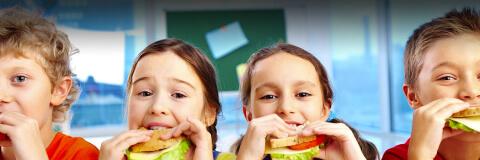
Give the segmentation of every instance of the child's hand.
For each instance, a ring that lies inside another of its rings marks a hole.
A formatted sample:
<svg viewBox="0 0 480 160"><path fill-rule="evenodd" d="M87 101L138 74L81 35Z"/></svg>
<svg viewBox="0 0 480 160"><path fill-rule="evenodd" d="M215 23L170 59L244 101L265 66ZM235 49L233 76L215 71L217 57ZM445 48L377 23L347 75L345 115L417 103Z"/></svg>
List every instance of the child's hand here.
<svg viewBox="0 0 480 160"><path fill-rule="evenodd" d="M318 158L325 159L345 159L350 160L348 159L354 160L365 159L365 158L357 141L352 132L345 124L341 123L333 123L317 121L307 125L304 129L301 134L302 136L321 135L325 135L330 138L331 142L326 145L326 148L322 149Z"/></svg>
<svg viewBox="0 0 480 160"><path fill-rule="evenodd" d="M130 130L128 131L123 133L110 139L105 141L101 144L99 160L115 160L126 159L125 155L124 155L126 150L131 146L135 144L148 141L150 138L150 136L153 132L150 130Z"/></svg>
<svg viewBox="0 0 480 160"><path fill-rule="evenodd" d="M297 134L296 128L290 126L282 120L279 116L275 114L270 115L254 119L250 121L245 135L241 143L237 159L243 160L262 159L264 155L265 149L265 145L266 137L269 135L279 138L283 138L288 136Z"/></svg>
<svg viewBox="0 0 480 160"><path fill-rule="evenodd" d="M211 134L207 131L206 126L200 121L195 119L187 118L187 121L180 123L177 127L173 128L171 132L167 134L159 136L163 139L168 139L172 137L178 137L182 135L183 135L187 136L190 141L195 145L195 148L193 152L193 160L213 160L213 155Z"/></svg>
<svg viewBox="0 0 480 160"><path fill-rule="evenodd" d="M13 147L14 151L15 159L25 160L28 159L43 159L47 160L48 158L46 151L46 147L43 143L37 121L20 113L16 112L4 112L0 114L0 132L6 134L9 138L9 140L0 141L0 146L5 147Z"/></svg>
<svg viewBox="0 0 480 160"><path fill-rule="evenodd" d="M413 116L413 123L408 155L410 159L414 160L417 159L433 159L436 155L440 144L443 139L460 134L462 131L455 131L448 128L444 128L447 119L453 114L467 108L470 105L458 99L450 98L446 98L433 101L430 103L419 108L415 109Z"/></svg>

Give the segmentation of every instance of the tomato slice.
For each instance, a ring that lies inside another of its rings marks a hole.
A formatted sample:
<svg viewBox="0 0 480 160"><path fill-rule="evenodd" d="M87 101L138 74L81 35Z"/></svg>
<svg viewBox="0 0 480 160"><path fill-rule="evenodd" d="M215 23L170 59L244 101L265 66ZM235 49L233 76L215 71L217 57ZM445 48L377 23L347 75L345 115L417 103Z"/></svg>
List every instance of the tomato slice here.
<svg viewBox="0 0 480 160"><path fill-rule="evenodd" d="M322 135L318 135L317 137L316 135L316 139L311 141L302 143L300 144L290 146L287 148L294 150L303 150L320 145L320 144L324 143L326 136Z"/></svg>

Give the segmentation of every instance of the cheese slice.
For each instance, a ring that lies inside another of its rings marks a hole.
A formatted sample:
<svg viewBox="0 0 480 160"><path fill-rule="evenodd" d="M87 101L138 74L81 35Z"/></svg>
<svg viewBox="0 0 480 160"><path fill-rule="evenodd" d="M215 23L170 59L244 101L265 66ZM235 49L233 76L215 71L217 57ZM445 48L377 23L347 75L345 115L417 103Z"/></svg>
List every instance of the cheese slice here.
<svg viewBox="0 0 480 160"><path fill-rule="evenodd" d="M478 132L480 132L480 116L473 116L475 117L461 118L448 118L450 119L457 122L461 123Z"/></svg>

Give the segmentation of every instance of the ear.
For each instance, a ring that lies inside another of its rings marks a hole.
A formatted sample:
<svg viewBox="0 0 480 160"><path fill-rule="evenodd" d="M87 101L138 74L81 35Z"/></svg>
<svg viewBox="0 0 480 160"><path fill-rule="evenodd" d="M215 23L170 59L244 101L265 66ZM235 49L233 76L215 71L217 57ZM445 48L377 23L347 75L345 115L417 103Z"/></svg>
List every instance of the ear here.
<svg viewBox="0 0 480 160"><path fill-rule="evenodd" d="M405 95L408 101L410 106L414 109L420 106L421 106L421 104L418 98L417 94L413 88L407 84L403 84L402 88Z"/></svg>
<svg viewBox="0 0 480 160"><path fill-rule="evenodd" d="M71 77L69 76L65 76L67 77L63 77L59 82L57 82L55 86L53 86L52 96L50 102L51 105L56 106L62 104L67 97L72 87L73 83L73 81Z"/></svg>
<svg viewBox="0 0 480 160"><path fill-rule="evenodd" d="M242 105L242 111L244 116L247 121L251 121L252 119L252 115L250 111L249 112L246 105Z"/></svg>
<svg viewBox="0 0 480 160"><path fill-rule="evenodd" d="M323 106L323 110L322 114L324 119L326 120L328 118L331 108L332 103L332 99L331 98L327 99L325 102L324 100Z"/></svg>
<svg viewBox="0 0 480 160"><path fill-rule="evenodd" d="M205 115L204 119L205 119L206 126L211 126L215 121L217 117L217 114L215 110L212 106L208 104L205 109Z"/></svg>

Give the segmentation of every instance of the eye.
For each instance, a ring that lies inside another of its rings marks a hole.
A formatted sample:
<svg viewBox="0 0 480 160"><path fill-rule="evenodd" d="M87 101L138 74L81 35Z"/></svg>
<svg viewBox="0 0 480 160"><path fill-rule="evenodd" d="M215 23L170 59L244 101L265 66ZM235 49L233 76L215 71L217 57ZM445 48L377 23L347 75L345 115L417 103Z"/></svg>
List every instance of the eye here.
<svg viewBox="0 0 480 160"><path fill-rule="evenodd" d="M147 97L152 95L154 93L152 93L148 91L142 91L136 94L143 97Z"/></svg>
<svg viewBox="0 0 480 160"><path fill-rule="evenodd" d="M277 96L271 95L266 95L259 98L261 99L268 100L277 98Z"/></svg>
<svg viewBox="0 0 480 160"><path fill-rule="evenodd" d="M171 96L175 98L179 99L187 97L187 96L181 93L173 93Z"/></svg>
<svg viewBox="0 0 480 160"><path fill-rule="evenodd" d="M451 80L456 80L455 77L448 75L444 76L442 76L436 80L448 81Z"/></svg>
<svg viewBox="0 0 480 160"><path fill-rule="evenodd" d="M311 96L313 95L307 92L301 92L299 93L295 96L300 97L306 97Z"/></svg>
<svg viewBox="0 0 480 160"><path fill-rule="evenodd" d="M17 75L13 77L12 80L13 83L21 83L25 82L28 78L27 76L21 75Z"/></svg>

